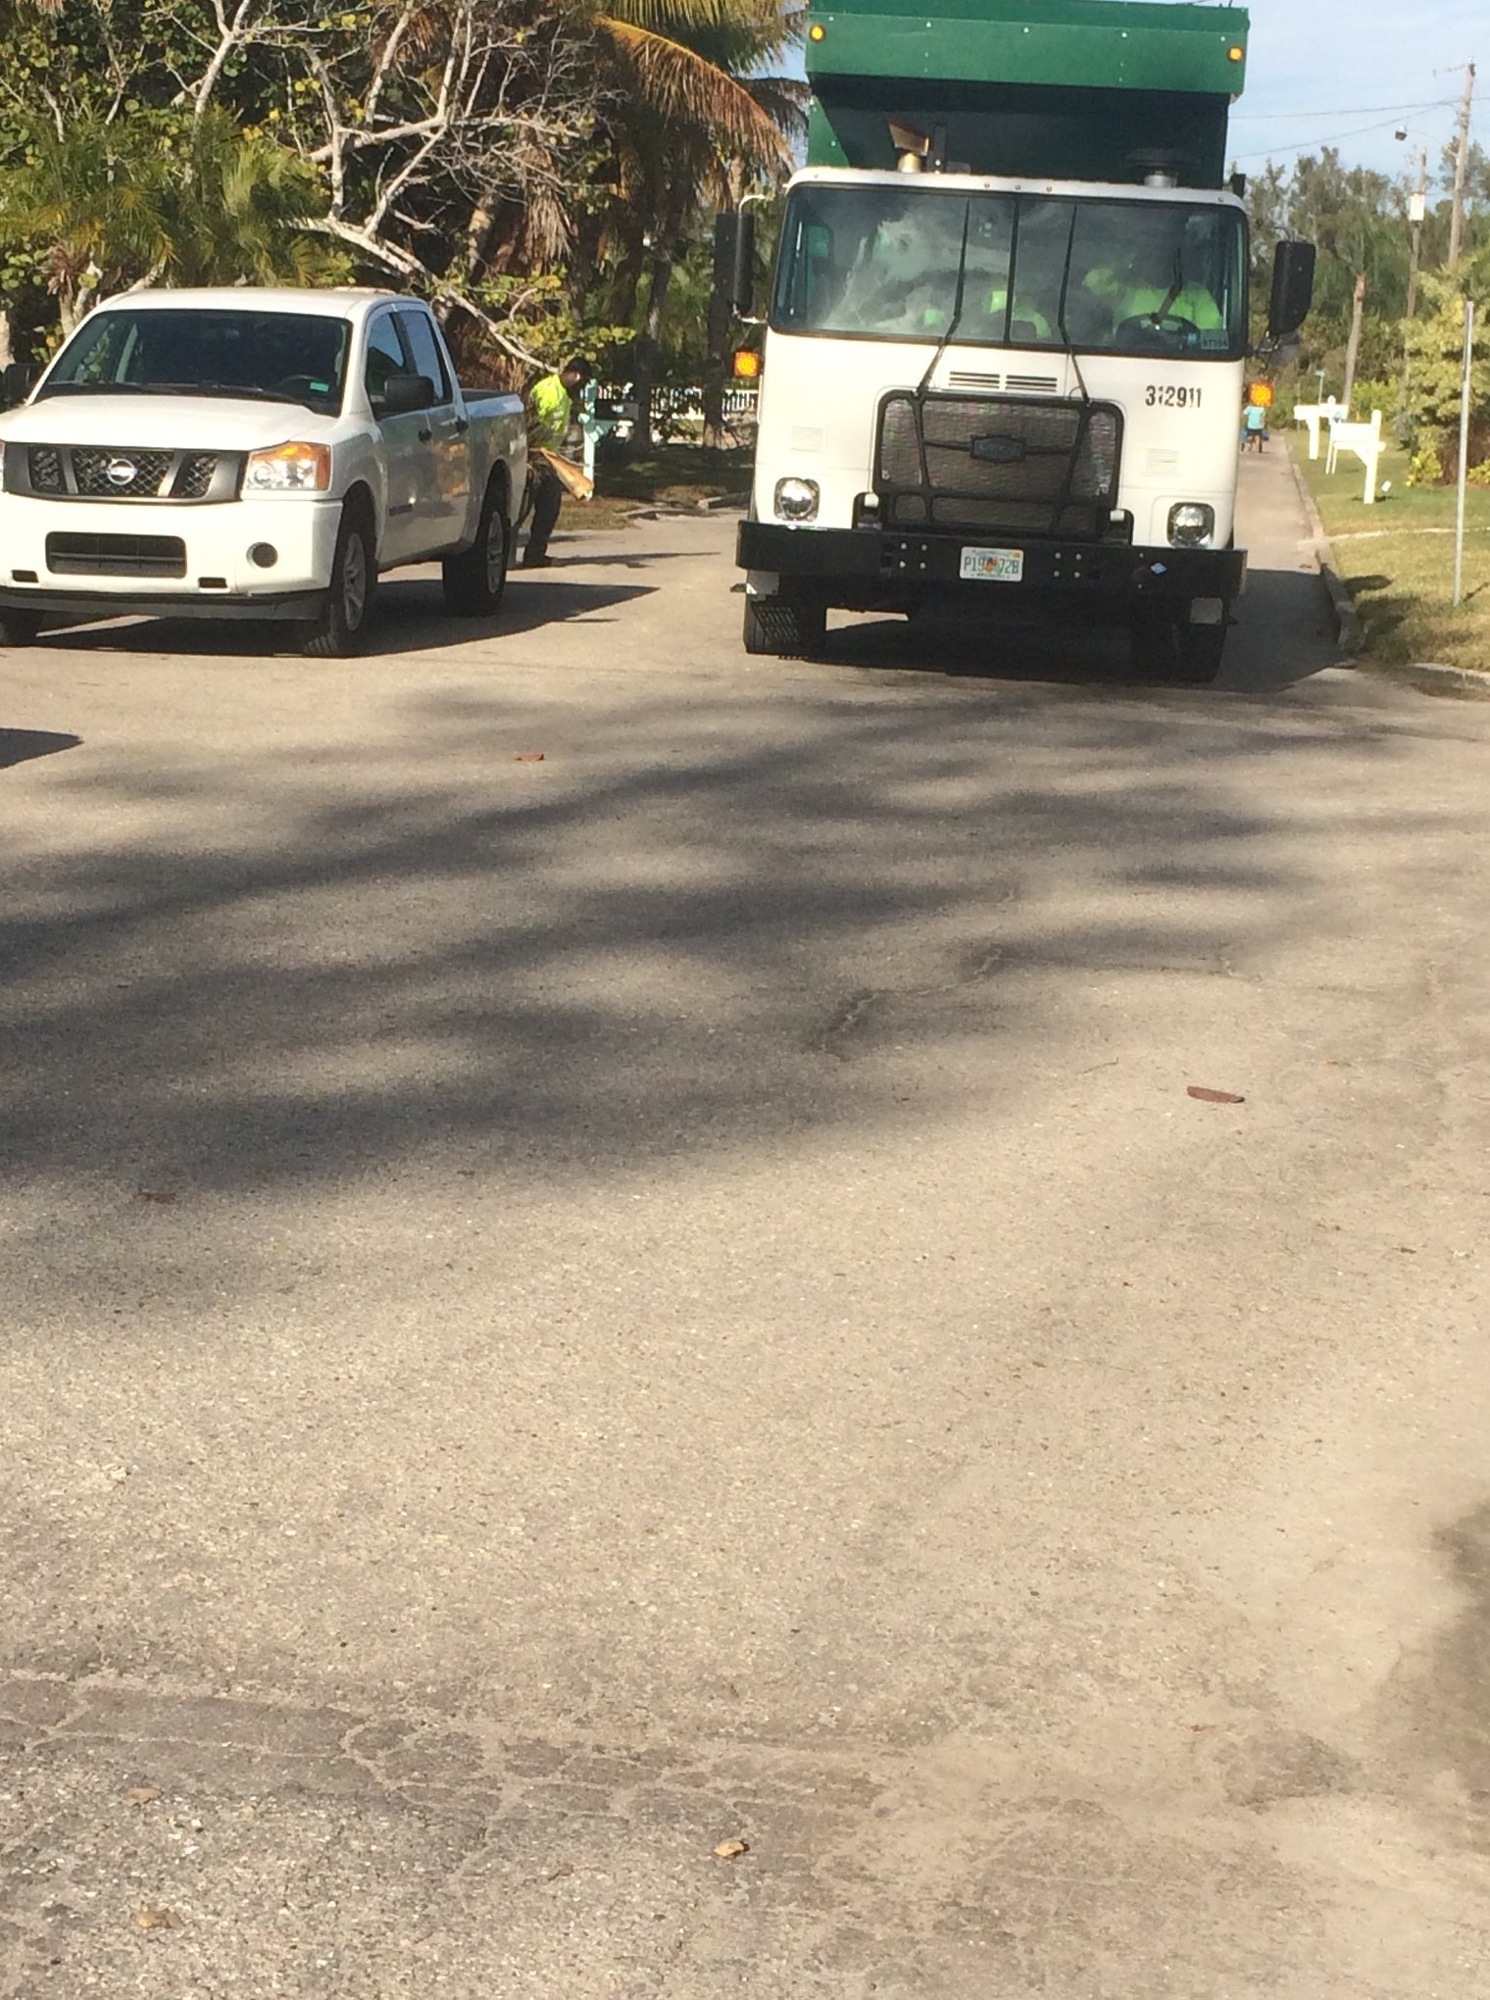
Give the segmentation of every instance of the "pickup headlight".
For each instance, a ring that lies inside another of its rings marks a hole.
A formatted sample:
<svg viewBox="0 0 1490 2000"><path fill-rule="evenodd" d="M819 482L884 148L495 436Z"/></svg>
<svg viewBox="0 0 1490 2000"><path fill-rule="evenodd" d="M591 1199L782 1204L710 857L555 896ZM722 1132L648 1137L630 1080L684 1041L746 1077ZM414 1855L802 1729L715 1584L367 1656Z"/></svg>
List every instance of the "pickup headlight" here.
<svg viewBox="0 0 1490 2000"><path fill-rule="evenodd" d="M774 510L778 518L788 522L802 522L814 519L819 511L820 490L817 481L795 477L786 477L777 482L774 491Z"/></svg>
<svg viewBox="0 0 1490 2000"><path fill-rule="evenodd" d="M1198 547L1208 544L1214 532L1215 520L1214 507L1204 503L1178 503L1169 509L1167 529L1170 545L1184 547Z"/></svg>
<svg viewBox="0 0 1490 2000"><path fill-rule="evenodd" d="M327 491L331 483L331 451L328 445L303 442L288 443L250 453L246 463L243 485L245 492Z"/></svg>

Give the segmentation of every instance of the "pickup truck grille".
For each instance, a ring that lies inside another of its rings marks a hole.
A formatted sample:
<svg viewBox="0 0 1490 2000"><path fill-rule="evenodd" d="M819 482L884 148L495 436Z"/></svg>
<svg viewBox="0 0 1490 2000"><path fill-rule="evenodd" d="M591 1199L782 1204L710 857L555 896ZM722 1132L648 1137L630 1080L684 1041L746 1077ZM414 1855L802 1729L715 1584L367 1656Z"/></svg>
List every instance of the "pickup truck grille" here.
<svg viewBox="0 0 1490 2000"><path fill-rule="evenodd" d="M167 536L72 533L51 533L46 538L46 565L53 574L182 577L186 572L185 546L182 538Z"/></svg>
<svg viewBox="0 0 1490 2000"><path fill-rule="evenodd" d="M898 393L888 396L881 407L875 471L883 521L894 527L930 527L1037 536L1100 539L1106 532L1117 499L1122 420L1115 406L1084 402Z"/></svg>
<svg viewBox="0 0 1490 2000"><path fill-rule="evenodd" d="M70 453L77 493L83 497L119 497L158 498L173 461L173 454L158 450L114 451L93 448L76 448Z"/></svg>
<svg viewBox="0 0 1490 2000"><path fill-rule="evenodd" d="M237 494L242 462L241 454L137 448L67 447L43 444L5 450L5 489L47 498L120 501L181 502L233 499Z"/></svg>

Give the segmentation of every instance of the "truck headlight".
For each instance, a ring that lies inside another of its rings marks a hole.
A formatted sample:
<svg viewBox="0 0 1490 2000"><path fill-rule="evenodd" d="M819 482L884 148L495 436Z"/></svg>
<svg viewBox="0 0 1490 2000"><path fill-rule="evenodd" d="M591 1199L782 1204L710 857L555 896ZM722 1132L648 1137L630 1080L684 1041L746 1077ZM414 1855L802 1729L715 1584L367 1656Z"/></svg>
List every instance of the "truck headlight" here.
<svg viewBox="0 0 1490 2000"><path fill-rule="evenodd" d="M1215 525L1215 512L1211 505L1203 503L1178 503L1169 509L1167 531L1169 544L1184 547L1198 547L1208 544L1213 534Z"/></svg>
<svg viewBox="0 0 1490 2000"><path fill-rule="evenodd" d="M788 476L777 482L774 491L774 510L778 518L790 522L802 522L814 519L819 511L820 490L817 481Z"/></svg>
<svg viewBox="0 0 1490 2000"><path fill-rule="evenodd" d="M327 491L331 483L331 451L328 445L296 441L250 453L245 466L244 490L257 493L292 491Z"/></svg>

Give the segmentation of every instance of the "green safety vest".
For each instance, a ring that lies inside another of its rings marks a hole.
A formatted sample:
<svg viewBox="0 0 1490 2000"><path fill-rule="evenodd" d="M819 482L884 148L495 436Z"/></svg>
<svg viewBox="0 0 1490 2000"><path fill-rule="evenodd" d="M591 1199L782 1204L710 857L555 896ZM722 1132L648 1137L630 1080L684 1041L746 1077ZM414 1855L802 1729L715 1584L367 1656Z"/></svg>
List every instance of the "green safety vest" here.
<svg viewBox="0 0 1490 2000"><path fill-rule="evenodd" d="M549 449L557 451L561 449L572 420L572 400L558 373L552 373L539 379L528 393L535 441Z"/></svg>
<svg viewBox="0 0 1490 2000"><path fill-rule="evenodd" d="M1199 330L1220 330L1224 324L1218 307L1212 295L1201 285L1185 285L1170 298L1169 289L1152 286L1135 287L1124 295L1116 311L1117 321L1129 318L1159 315L1162 309L1168 316L1186 319Z"/></svg>

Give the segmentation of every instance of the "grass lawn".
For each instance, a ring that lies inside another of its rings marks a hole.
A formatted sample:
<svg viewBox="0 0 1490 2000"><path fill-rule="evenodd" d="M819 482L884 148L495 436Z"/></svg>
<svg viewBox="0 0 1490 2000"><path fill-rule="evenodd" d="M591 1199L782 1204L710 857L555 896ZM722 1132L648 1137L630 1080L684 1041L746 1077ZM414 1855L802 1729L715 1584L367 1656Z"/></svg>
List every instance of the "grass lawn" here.
<svg viewBox="0 0 1490 2000"><path fill-rule="evenodd" d="M1336 474L1325 476L1323 455L1311 464L1302 430L1289 440L1313 494L1334 550L1335 565L1360 611L1368 652L1385 662L1439 662L1490 673L1490 488L1470 486L1467 492L1463 603L1452 609L1454 489L1406 486L1407 454L1393 451L1382 456L1380 478L1391 482L1391 493L1368 508L1363 502L1364 470L1359 461L1342 454Z"/></svg>
<svg viewBox="0 0 1490 2000"><path fill-rule="evenodd" d="M709 498L745 492L750 485L752 453L744 448L717 450L688 445L660 445L644 455L629 459L606 441L597 450L595 499L588 503L565 502L564 525L570 530L624 526L629 516L641 507L659 504L694 505Z"/></svg>

